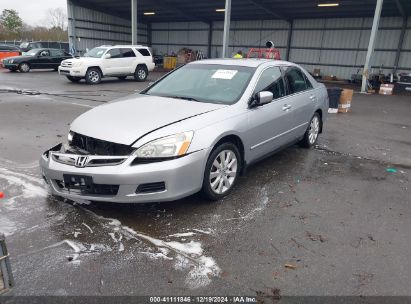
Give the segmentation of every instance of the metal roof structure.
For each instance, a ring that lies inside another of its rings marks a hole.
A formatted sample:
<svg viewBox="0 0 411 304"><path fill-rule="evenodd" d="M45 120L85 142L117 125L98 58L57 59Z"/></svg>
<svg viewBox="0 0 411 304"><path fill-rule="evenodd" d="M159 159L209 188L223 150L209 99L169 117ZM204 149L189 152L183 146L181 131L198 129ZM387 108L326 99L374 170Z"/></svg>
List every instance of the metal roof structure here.
<svg viewBox="0 0 411 304"><path fill-rule="evenodd" d="M232 0L231 20L248 20L279 19L288 20L310 18L369 17L372 17L375 10L376 0ZM217 20L224 20L224 12L217 12L216 9L223 9L225 5L225 0L137 0L138 21L143 23L158 22L199 21L209 22ZM76 5L89 8L127 19L131 19L131 0L71 0ZM385 0L383 5L382 16L402 16L411 15L411 0ZM340 6L332 7L317 7L321 3L338 3ZM146 16L143 12L155 12L155 15Z"/></svg>

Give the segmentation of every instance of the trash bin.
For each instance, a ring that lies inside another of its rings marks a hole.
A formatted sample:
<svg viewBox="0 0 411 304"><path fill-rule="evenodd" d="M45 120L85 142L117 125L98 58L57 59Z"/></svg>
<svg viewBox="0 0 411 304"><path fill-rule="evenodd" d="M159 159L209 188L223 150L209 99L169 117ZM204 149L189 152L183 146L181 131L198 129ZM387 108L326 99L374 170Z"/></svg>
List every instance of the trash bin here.
<svg viewBox="0 0 411 304"><path fill-rule="evenodd" d="M338 87L327 88L329 99L329 105L330 113L336 113L338 112L338 108L339 100L341 95L342 89Z"/></svg>
<svg viewBox="0 0 411 304"><path fill-rule="evenodd" d="M14 280L12 275L11 268L9 260L9 256L5 241L5 236L2 234L0 234L0 295L5 293L9 291L14 285Z"/></svg>

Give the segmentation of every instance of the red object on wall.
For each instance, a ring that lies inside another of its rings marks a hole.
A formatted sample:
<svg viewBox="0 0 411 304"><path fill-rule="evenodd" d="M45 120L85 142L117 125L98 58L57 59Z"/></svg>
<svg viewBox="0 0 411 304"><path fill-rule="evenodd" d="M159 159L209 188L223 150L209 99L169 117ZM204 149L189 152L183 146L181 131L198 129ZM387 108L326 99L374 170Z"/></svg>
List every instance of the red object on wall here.
<svg viewBox="0 0 411 304"><path fill-rule="evenodd" d="M4 198L4 193L2 192L0 192L0 199Z"/></svg>

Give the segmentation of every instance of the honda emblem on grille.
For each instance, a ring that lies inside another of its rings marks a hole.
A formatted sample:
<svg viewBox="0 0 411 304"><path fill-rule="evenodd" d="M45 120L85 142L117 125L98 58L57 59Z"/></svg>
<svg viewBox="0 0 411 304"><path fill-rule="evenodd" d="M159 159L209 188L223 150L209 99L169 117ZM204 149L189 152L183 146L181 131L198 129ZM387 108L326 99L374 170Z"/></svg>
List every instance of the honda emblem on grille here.
<svg viewBox="0 0 411 304"><path fill-rule="evenodd" d="M88 156L78 156L75 162L75 166L78 167L85 167L88 162Z"/></svg>

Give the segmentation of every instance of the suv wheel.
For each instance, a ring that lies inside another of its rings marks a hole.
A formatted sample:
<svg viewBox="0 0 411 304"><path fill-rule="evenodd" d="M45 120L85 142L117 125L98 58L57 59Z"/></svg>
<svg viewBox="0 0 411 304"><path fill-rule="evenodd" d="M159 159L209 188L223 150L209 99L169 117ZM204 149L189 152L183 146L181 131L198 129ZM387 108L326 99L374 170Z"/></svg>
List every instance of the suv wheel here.
<svg viewBox="0 0 411 304"><path fill-rule="evenodd" d="M30 65L27 63L21 63L19 66L19 68L20 72L25 73L29 72L30 70Z"/></svg>
<svg viewBox="0 0 411 304"><path fill-rule="evenodd" d="M138 66L135 71L134 76L135 80L141 82L145 81L148 75L148 72L146 67L144 66Z"/></svg>
<svg viewBox="0 0 411 304"><path fill-rule="evenodd" d="M313 146L316 142L317 141L320 130L321 124L321 119L318 113L315 113L311 120L302 140L300 142L300 146L301 146L305 148L309 148Z"/></svg>
<svg viewBox="0 0 411 304"><path fill-rule="evenodd" d="M232 143L224 143L214 149L209 158L206 165L202 190L206 197L211 200L218 200L229 194L237 181L240 171L241 157L237 146Z"/></svg>
<svg viewBox="0 0 411 304"><path fill-rule="evenodd" d="M88 84L97 84L101 82L102 75L101 74L100 70L97 68L90 68L86 73L85 79Z"/></svg>
<svg viewBox="0 0 411 304"><path fill-rule="evenodd" d="M68 80L70 80L72 82L76 83L80 81L81 79L80 77L68 76L66 76Z"/></svg>

